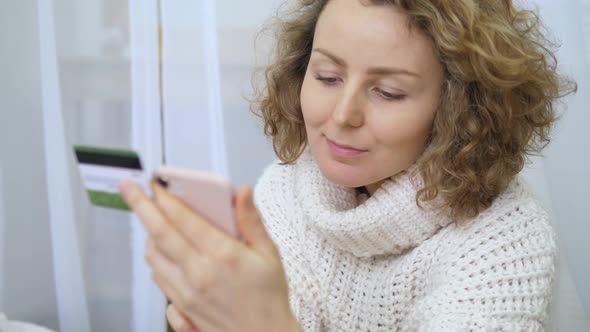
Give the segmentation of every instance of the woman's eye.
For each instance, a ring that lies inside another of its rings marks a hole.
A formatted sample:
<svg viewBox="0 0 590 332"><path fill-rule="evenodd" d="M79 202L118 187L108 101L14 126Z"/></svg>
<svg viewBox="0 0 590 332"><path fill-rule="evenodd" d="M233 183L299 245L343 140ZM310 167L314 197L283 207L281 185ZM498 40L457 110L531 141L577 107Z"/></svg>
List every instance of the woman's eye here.
<svg viewBox="0 0 590 332"><path fill-rule="evenodd" d="M316 75L316 79L319 81L323 82L328 85L333 85L337 83L338 79L339 78L333 77L325 77L320 75Z"/></svg>
<svg viewBox="0 0 590 332"><path fill-rule="evenodd" d="M377 93L384 99L389 101L394 100L401 100L405 98L405 95L396 94L390 93L380 89L376 89Z"/></svg>

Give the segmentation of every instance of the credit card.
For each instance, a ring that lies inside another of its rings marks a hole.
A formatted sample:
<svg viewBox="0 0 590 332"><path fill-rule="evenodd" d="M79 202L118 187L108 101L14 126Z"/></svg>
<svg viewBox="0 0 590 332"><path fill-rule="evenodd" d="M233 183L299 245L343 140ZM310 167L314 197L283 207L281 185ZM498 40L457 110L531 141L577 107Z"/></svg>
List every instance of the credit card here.
<svg viewBox="0 0 590 332"><path fill-rule="evenodd" d="M144 171L138 154L132 150L114 149L101 147L74 145L74 151L78 162L80 174L90 200L96 206L124 210L131 210L121 197L118 187L119 183L124 179L130 179L136 182L145 190L149 181Z"/></svg>

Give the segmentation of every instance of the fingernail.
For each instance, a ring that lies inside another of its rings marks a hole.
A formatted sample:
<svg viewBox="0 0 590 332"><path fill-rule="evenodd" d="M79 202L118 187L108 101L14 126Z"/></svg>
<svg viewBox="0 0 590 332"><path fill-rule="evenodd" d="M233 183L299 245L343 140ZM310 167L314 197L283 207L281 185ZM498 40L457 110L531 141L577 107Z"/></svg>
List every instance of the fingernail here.
<svg viewBox="0 0 590 332"><path fill-rule="evenodd" d="M246 187L248 198L248 204L251 209L255 208L254 201L253 193L251 188L249 186L247 187Z"/></svg>
<svg viewBox="0 0 590 332"><path fill-rule="evenodd" d="M119 184L119 189L121 193L122 194L126 194L130 191L131 187L131 184L130 180L122 180Z"/></svg>

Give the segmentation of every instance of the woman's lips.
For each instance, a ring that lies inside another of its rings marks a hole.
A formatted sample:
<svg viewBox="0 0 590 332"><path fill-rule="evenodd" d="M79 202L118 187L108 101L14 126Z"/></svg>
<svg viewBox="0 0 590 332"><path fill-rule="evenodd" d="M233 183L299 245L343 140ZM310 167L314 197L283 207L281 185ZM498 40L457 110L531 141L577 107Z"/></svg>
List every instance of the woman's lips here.
<svg viewBox="0 0 590 332"><path fill-rule="evenodd" d="M358 149L344 145L341 145L337 143L332 141L326 137L326 142L329 148L335 155L343 157L352 157L364 154L368 152L368 150Z"/></svg>

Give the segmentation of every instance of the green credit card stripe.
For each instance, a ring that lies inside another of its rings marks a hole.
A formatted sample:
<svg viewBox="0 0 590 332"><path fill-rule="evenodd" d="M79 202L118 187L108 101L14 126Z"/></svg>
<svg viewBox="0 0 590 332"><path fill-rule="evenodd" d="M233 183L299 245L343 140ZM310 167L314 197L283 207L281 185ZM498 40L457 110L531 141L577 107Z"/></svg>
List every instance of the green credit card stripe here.
<svg viewBox="0 0 590 332"><path fill-rule="evenodd" d="M76 145L74 148L75 152L84 152L101 154L108 155L114 155L127 157L140 158L134 151L121 149L106 148L100 147L91 146Z"/></svg>
<svg viewBox="0 0 590 332"><path fill-rule="evenodd" d="M120 194L104 192L94 191L89 190L88 192L90 200L94 205L112 208L123 210L130 210L129 206L125 203Z"/></svg>

